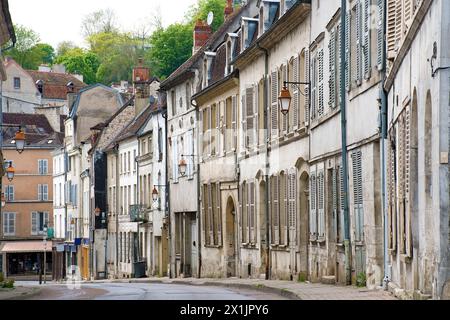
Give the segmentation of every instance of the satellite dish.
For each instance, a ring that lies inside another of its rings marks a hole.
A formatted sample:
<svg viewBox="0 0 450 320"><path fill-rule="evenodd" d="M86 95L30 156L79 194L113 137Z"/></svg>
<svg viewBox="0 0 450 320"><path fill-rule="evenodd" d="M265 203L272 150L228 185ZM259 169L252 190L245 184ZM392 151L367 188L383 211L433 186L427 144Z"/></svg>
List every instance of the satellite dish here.
<svg viewBox="0 0 450 320"><path fill-rule="evenodd" d="M208 25L211 26L213 22L214 18L214 14L212 11L208 13L207 22Z"/></svg>

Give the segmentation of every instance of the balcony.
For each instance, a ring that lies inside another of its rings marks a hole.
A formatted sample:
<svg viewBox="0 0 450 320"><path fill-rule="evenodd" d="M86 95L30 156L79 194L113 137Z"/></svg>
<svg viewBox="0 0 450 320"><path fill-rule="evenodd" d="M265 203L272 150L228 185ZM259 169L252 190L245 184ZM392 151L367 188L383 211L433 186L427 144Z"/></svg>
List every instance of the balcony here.
<svg viewBox="0 0 450 320"><path fill-rule="evenodd" d="M146 214L145 206L143 205L131 205L129 209L130 218L131 222L141 222L146 223L148 222L148 218Z"/></svg>

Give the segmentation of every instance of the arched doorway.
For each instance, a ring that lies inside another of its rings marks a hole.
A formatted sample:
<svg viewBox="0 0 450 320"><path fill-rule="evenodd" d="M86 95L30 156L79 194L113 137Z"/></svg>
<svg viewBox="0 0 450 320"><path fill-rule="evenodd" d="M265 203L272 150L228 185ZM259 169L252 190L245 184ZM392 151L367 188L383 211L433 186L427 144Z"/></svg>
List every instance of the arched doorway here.
<svg viewBox="0 0 450 320"><path fill-rule="evenodd" d="M226 277L236 277L236 258L237 254L236 245L236 207L233 198L230 196L227 201L226 210L226 229L225 233L226 237L225 242L226 271Z"/></svg>
<svg viewBox="0 0 450 320"><path fill-rule="evenodd" d="M306 171L302 171L300 175L299 182L299 191L298 195L300 208L299 213L300 217L298 225L299 235L298 234L299 244L300 261L299 266L299 275L302 279L307 280L309 272L308 254L309 242L309 183L309 173Z"/></svg>

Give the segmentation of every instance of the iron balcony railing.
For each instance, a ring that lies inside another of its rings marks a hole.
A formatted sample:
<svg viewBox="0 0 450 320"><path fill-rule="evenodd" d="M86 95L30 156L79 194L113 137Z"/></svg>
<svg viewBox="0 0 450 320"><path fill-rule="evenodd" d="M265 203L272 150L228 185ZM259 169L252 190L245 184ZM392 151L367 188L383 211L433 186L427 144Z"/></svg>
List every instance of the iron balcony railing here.
<svg viewBox="0 0 450 320"><path fill-rule="evenodd" d="M148 218L146 214L145 206L143 205L130 205L130 211L129 209L131 222L148 222Z"/></svg>

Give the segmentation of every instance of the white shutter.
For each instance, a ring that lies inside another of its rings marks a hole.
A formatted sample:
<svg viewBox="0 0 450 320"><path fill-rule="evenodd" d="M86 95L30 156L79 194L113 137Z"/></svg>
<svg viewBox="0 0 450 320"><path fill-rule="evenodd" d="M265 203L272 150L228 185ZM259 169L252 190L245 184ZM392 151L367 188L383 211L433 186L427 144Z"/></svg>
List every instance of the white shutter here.
<svg viewBox="0 0 450 320"><path fill-rule="evenodd" d="M212 246L214 243L214 224L213 209L214 211L213 205L213 201L212 186L210 183L208 186L208 221L209 223L208 228L209 238L209 242Z"/></svg>
<svg viewBox="0 0 450 320"><path fill-rule="evenodd" d="M319 214L318 219L318 237L322 239L326 238L325 237L325 198L324 177L324 172L320 172L318 176L317 182L318 194L317 192L318 198L318 210Z"/></svg>
<svg viewBox="0 0 450 320"><path fill-rule="evenodd" d="M41 201L43 200L43 185L39 184L38 185L38 200Z"/></svg>
<svg viewBox="0 0 450 320"><path fill-rule="evenodd" d="M243 232L243 219L244 213L243 215L244 205L244 192L245 184L241 184L239 188L240 197L239 206L239 217L238 221L239 229L239 236L241 237L240 242L240 243L244 243Z"/></svg>
<svg viewBox="0 0 450 320"><path fill-rule="evenodd" d="M319 117L323 116L325 111L324 110L324 50L320 49L318 53L318 109Z"/></svg>
<svg viewBox="0 0 450 320"><path fill-rule="evenodd" d="M48 185L43 185L43 201L48 201Z"/></svg>
<svg viewBox="0 0 450 320"><path fill-rule="evenodd" d="M364 240L364 228L363 205L363 197L362 174L362 153L359 151L352 153L353 167L353 178L354 200L354 206L355 228L355 241L359 242Z"/></svg>
<svg viewBox="0 0 450 320"><path fill-rule="evenodd" d="M299 90L298 86L294 86L293 95L293 106L292 104L293 110L292 109L293 114L293 130L297 130L300 126L300 99ZM300 82L299 67L299 58L300 57L296 56L293 61L293 81L296 82Z"/></svg>
<svg viewBox="0 0 450 320"><path fill-rule="evenodd" d="M246 150L247 148L247 140L248 142L247 134L248 136L247 127L247 113L246 96L246 92L245 90L242 94L242 105L241 112L242 132L242 136L241 134L242 140L241 142L242 146L242 150Z"/></svg>
<svg viewBox="0 0 450 320"><path fill-rule="evenodd" d="M288 192L289 188L289 175L287 174L283 174L284 182L281 178L280 180L282 184L279 188L283 188L283 199L280 199L283 201L282 212L279 214L282 215L282 220L280 216L280 223L281 225L283 238L281 239L283 245L287 245L289 240L288 236L289 224L289 196Z"/></svg>
<svg viewBox="0 0 450 320"><path fill-rule="evenodd" d="M337 183L339 192L339 198L340 202L339 211L340 225L339 223L340 233L341 237L340 242L343 242L345 235L344 210L345 206L344 202L347 200L343 197L345 197L344 188L344 179L347 177L344 177L343 171L343 167L339 167L339 178Z"/></svg>
<svg viewBox="0 0 450 320"><path fill-rule="evenodd" d="M259 84L257 84L253 86L253 91L254 111L254 145L257 147L261 144L259 130L260 128L260 120L261 122L259 111L260 110L259 105L260 101L259 100L259 93L260 87L259 89Z"/></svg>
<svg viewBox="0 0 450 320"><path fill-rule="evenodd" d="M331 108L335 108L336 106L336 50L336 35L337 29L333 29L330 33L329 48L329 70L330 74L329 79L329 103Z"/></svg>
<svg viewBox="0 0 450 320"><path fill-rule="evenodd" d="M395 51L396 43L396 8L397 0L387 0L387 33L386 38L387 44L387 48L389 52L393 52ZM386 0L380 0L383 2Z"/></svg>
<svg viewBox="0 0 450 320"><path fill-rule="evenodd" d="M311 98L310 93L311 95L311 90L310 85L306 85L305 88L305 126L309 126L310 120L310 106ZM310 74L310 53L309 49L305 49L304 55L305 61L305 73L304 78L306 83L310 83L311 79Z"/></svg>
<svg viewBox="0 0 450 320"><path fill-rule="evenodd" d="M345 43L346 59L345 63L346 65L345 72L345 76L346 90L350 92L351 86L351 39L351 10L349 10L346 15L345 36Z"/></svg>
<svg viewBox="0 0 450 320"><path fill-rule="evenodd" d="M310 111L310 117L312 120L316 118L317 114L316 115L317 109L316 111L317 102L316 97L317 99L317 55L315 55L311 58L310 67L311 83L310 104L311 102Z"/></svg>
<svg viewBox="0 0 450 320"><path fill-rule="evenodd" d="M316 174L314 173L311 174L310 183L310 235L313 240L317 235L317 193Z"/></svg>
<svg viewBox="0 0 450 320"><path fill-rule="evenodd" d="M274 176L273 179L273 212L274 222L273 220L274 228L274 244L279 246L280 242L280 216L279 195L279 180L280 180L278 176Z"/></svg>
<svg viewBox="0 0 450 320"><path fill-rule="evenodd" d="M250 238L250 243L255 244L256 244L256 230L255 223L256 221L255 216L256 212L255 208L256 196L256 191L255 184L254 182L249 184L249 195L250 201L249 222L249 228L250 233L249 240Z"/></svg>
<svg viewBox="0 0 450 320"><path fill-rule="evenodd" d="M279 111L278 98L279 94L278 81L278 71L273 71L271 77L271 128L272 134L271 132L272 140L273 140L277 137L279 132L278 133L279 128L278 124L279 120Z"/></svg>
<svg viewBox="0 0 450 320"><path fill-rule="evenodd" d="M364 52L363 50L364 56L364 75L365 79L369 79L371 76L371 35L371 29L370 22L371 24L370 0L364 0Z"/></svg>
<svg viewBox="0 0 450 320"><path fill-rule="evenodd" d="M411 155L412 157L411 134L412 129L411 126L411 106L407 106L405 110L405 174L405 196L406 200L405 211L405 252L407 256L412 257L412 249L411 218L411 194L410 190L411 168Z"/></svg>
<svg viewBox="0 0 450 320"><path fill-rule="evenodd" d="M363 62L362 60L363 50L362 19L362 5L360 1L361 0L357 0L356 5L356 61L356 83L358 86L361 85L362 81L362 72Z"/></svg>
<svg viewBox="0 0 450 320"><path fill-rule="evenodd" d="M254 87L251 87L246 89L246 114L247 112L246 120L246 124L247 128L246 129L247 133L246 142L246 147L251 148L255 145L255 120L254 115L255 117L254 110Z"/></svg>
<svg viewBox="0 0 450 320"><path fill-rule="evenodd" d="M38 225L37 227L38 221L37 212L32 212L32 235L37 235L38 233Z"/></svg>
<svg viewBox="0 0 450 320"><path fill-rule="evenodd" d="M379 71L383 70L385 55L383 46L384 46L385 37L384 36L384 12L385 0L377 0L378 19L377 28L377 67Z"/></svg>
<svg viewBox="0 0 450 320"><path fill-rule="evenodd" d="M216 187L217 191L217 195L216 193L217 199L216 207L217 213L217 228L218 236L217 234L218 241L218 245L221 246L223 245L222 225L221 203L221 198L220 183L217 183Z"/></svg>
<svg viewBox="0 0 450 320"><path fill-rule="evenodd" d="M289 231L290 241L291 245L295 245L297 242L297 174L296 169L292 169L289 174L288 178L289 184L288 188L289 200Z"/></svg>
<svg viewBox="0 0 450 320"><path fill-rule="evenodd" d="M237 96L233 96L232 99L232 132L232 147L234 151L236 150L237 146L237 98L238 100Z"/></svg>

